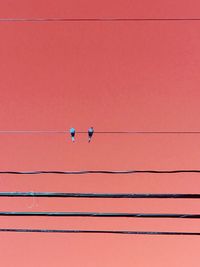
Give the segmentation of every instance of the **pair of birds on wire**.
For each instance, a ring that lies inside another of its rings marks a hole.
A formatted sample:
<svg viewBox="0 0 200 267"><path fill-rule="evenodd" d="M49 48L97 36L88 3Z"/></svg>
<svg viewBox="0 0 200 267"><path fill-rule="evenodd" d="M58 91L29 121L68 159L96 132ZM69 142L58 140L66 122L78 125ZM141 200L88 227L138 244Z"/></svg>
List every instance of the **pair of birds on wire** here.
<svg viewBox="0 0 200 267"><path fill-rule="evenodd" d="M93 134L94 134L94 130L93 127L90 127L88 130L88 141L90 144ZM75 138L76 130L74 128L70 128L70 133L72 141L73 142L75 142Z"/></svg>

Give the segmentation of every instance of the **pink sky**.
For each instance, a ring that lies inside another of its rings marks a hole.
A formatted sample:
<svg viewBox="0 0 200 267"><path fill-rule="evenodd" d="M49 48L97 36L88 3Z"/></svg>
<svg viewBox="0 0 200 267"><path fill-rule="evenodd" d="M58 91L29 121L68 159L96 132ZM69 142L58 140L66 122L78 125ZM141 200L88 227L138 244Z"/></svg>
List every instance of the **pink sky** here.
<svg viewBox="0 0 200 267"><path fill-rule="evenodd" d="M0 23L0 98L0 130L68 130L71 126L82 131L93 125L96 131L146 130L187 131L200 130L199 116L200 112L200 74L200 23L196 21L160 21L141 22L63 22L49 23ZM95 135L92 143L88 144L86 135L77 136L77 142L72 144L68 135L2 135L0 139L1 157L0 170L23 170L52 169L69 170L92 169L176 169L199 168L200 152L200 136L186 135ZM124 266L151 267L179 267L198 266L200 237L87 235L37 234L28 234L0 233L0 246L2 266L9 267L56 267L119 267ZM154 175L100 175L66 176L50 175L30 176L0 175L0 191L26 191L148 193L199 193L200 180L198 174ZM2 0L0 4L0 18L19 17L138 17L198 17L200 5L198 1L128 1L98 1L86 0L66 1L62 0L54 1L23 0L11 1ZM0 211L80 211L166 213L200 213L199 200L139 200L39 199L5 199L0 199ZM199 220L157 219L52 218L16 218L0 217L0 228L94 229L172 231L200 231Z"/></svg>

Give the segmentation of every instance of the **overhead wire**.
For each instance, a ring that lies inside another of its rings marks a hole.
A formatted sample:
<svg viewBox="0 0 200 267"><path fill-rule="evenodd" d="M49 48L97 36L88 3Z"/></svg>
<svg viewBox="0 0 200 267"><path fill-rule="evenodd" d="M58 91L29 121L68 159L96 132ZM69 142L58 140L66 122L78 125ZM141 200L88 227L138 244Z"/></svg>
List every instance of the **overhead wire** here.
<svg viewBox="0 0 200 267"><path fill-rule="evenodd" d="M176 134L185 134L183 135L192 134L200 134L200 131L95 131L94 134L132 134L136 135L141 134ZM69 134L69 131L65 130L0 130L0 134ZM77 134L86 134L89 132L85 131L76 131Z"/></svg>
<svg viewBox="0 0 200 267"><path fill-rule="evenodd" d="M170 235L174 236L178 235L189 236L199 236L200 234L200 232L171 232L159 231L161 232L155 231L138 231L118 230L77 230L69 229L71 230L51 229L25 229L7 228L0 228L0 232L6 232L25 233L53 233L58 234L56 233L69 234L71 233L76 234L113 234L132 235Z"/></svg>
<svg viewBox="0 0 200 267"><path fill-rule="evenodd" d="M48 174L52 174L71 175L92 174L138 174L142 173L155 174L167 174L186 173L200 173L200 169L187 169L167 170L149 170L151 169L147 170L100 170L89 170L71 171L51 170L43 170L27 171L7 170L2 170L1 169L0 174L6 174L25 175L31 175Z"/></svg>
<svg viewBox="0 0 200 267"><path fill-rule="evenodd" d="M38 197L45 198L43 197L56 198L115 198L113 199L120 198L130 198L137 199L139 198L148 199L150 198L155 199L153 198L160 199L200 199L200 194L159 194L145 193L141 194L131 193L75 193L49 192L0 192L0 197Z"/></svg>
<svg viewBox="0 0 200 267"><path fill-rule="evenodd" d="M170 21L200 21L200 18L196 17L192 18L188 17L173 18L175 17L163 18L137 18L109 17L99 17L93 18L95 17L87 18L72 18L60 17L62 18L56 17L39 17L37 18L32 17L28 18L0 18L0 22L125 22L144 21Z"/></svg>
<svg viewBox="0 0 200 267"><path fill-rule="evenodd" d="M153 213L111 213L91 212L20 212L4 211L0 211L0 216L12 216L10 217L17 216L36 216L41 217L45 216L50 217L107 217L112 218L110 217L117 218L115 217L122 218L167 218L188 219L200 219L200 214L173 214Z"/></svg>

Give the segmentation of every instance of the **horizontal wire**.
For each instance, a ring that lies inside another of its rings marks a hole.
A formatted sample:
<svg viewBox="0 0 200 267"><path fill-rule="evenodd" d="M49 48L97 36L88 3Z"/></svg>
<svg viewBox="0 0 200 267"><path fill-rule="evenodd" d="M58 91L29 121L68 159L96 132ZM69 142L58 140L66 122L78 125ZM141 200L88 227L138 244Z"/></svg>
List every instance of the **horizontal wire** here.
<svg viewBox="0 0 200 267"><path fill-rule="evenodd" d="M66 131L62 131L50 130L45 130L47 131L43 130L0 130L0 134L66 134L70 132Z"/></svg>
<svg viewBox="0 0 200 267"><path fill-rule="evenodd" d="M152 194L148 193L144 194L126 193L69 193L49 192L0 192L0 197L40 197L61 198L155 198L168 199L172 198L179 199L200 199L200 194Z"/></svg>
<svg viewBox="0 0 200 267"><path fill-rule="evenodd" d="M4 228L0 228L0 232L8 232L27 233L63 233L67 234L71 233L84 234L116 234L135 235L177 235L192 236L196 236L200 235L200 232L169 232L145 231L138 231L116 230L65 230L45 229L16 229Z"/></svg>
<svg viewBox="0 0 200 267"><path fill-rule="evenodd" d="M118 18L114 17L96 18L60 18L52 17L50 18L0 18L0 22L122 22L141 21L200 21L200 18L196 17L198 18Z"/></svg>
<svg viewBox="0 0 200 267"><path fill-rule="evenodd" d="M0 211L0 216L38 216L63 217L108 217L135 218L169 218L190 219L200 219L200 214L166 214L158 213L160 214L150 213L110 213L90 212L16 212L4 211Z"/></svg>
<svg viewBox="0 0 200 267"><path fill-rule="evenodd" d="M181 169L179 170L121 170L117 171L111 170L90 170L70 171L50 170L46 170L26 171L0 171L0 174L7 174L26 175L30 175L49 174L55 174L70 175L89 174L132 174L139 173L160 174L166 174L185 173L200 173L200 169Z"/></svg>
<svg viewBox="0 0 200 267"><path fill-rule="evenodd" d="M93 133L98 134L200 134L200 131L96 131ZM10 130L0 130L0 134L69 134L69 131L50 130ZM89 132L85 131L78 131L75 133L80 134L86 134Z"/></svg>

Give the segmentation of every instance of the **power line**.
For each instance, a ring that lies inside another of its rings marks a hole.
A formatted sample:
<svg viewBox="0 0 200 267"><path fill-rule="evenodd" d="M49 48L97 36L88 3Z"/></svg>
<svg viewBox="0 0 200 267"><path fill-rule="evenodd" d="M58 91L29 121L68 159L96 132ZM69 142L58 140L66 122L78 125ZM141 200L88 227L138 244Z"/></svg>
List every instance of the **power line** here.
<svg viewBox="0 0 200 267"><path fill-rule="evenodd" d="M90 212L16 212L4 211L0 211L0 216L39 216L58 217L108 217L112 217L117 218L115 217L128 218L170 218L189 219L200 219L200 214L167 214L141 213L110 213Z"/></svg>
<svg viewBox="0 0 200 267"><path fill-rule="evenodd" d="M121 170L117 171L111 170L90 170L70 171L50 170L46 170L26 171L0 171L0 174L7 174L26 175L30 175L49 174L55 174L70 175L89 174L134 174L139 173L160 174L166 174L185 173L200 173L200 169L178 169L176 170Z"/></svg>
<svg viewBox="0 0 200 267"><path fill-rule="evenodd" d="M200 134L200 131L96 131L93 133L98 134L137 134L135 135L142 134L187 134ZM69 131L55 130L0 130L0 134L69 134ZM89 132L85 131L78 131L75 133L80 134L86 134Z"/></svg>
<svg viewBox="0 0 200 267"><path fill-rule="evenodd" d="M138 198L152 198L169 199L173 198L174 199L200 199L200 194L154 194L148 193L144 194L126 193L69 193L49 192L0 192L0 197L39 197L60 198Z"/></svg>
<svg viewBox="0 0 200 267"><path fill-rule="evenodd" d="M54 17L50 18L0 18L0 22L131 22L144 21L148 22L153 21L181 21L200 21L200 18L118 18L107 17L103 18L59 18Z"/></svg>
<svg viewBox="0 0 200 267"><path fill-rule="evenodd" d="M113 230L65 230L37 229L16 229L2 228L1 227L0 232L8 232L27 233L63 233L67 234L71 233L82 234L115 234L134 235L175 235L194 236L199 236L200 234L200 232L167 232L143 231L131 231L121 230L117 231Z"/></svg>

